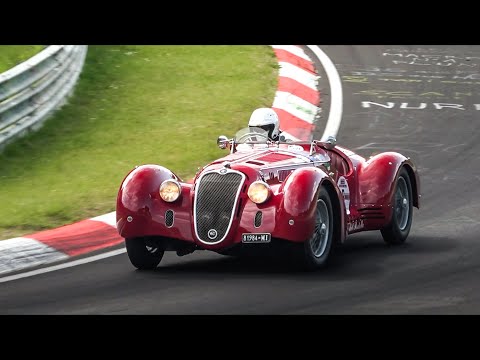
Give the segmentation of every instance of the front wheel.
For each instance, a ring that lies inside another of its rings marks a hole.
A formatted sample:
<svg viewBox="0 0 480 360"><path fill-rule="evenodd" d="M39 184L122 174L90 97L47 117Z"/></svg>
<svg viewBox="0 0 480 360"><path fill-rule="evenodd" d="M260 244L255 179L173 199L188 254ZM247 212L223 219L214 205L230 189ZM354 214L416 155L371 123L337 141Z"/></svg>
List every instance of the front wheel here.
<svg viewBox="0 0 480 360"><path fill-rule="evenodd" d="M334 215L330 196L326 189L322 187L319 192L317 200L314 218L315 218L315 223L314 230L310 237L302 244L302 248L300 250L300 260L304 269L309 270L314 270L326 266L331 254L333 240L334 238L333 217Z"/></svg>
<svg viewBox="0 0 480 360"><path fill-rule="evenodd" d="M140 270L152 270L156 268L162 259L164 254L164 250L159 247L158 245L151 241L147 238L142 237L138 238L125 239L126 245L127 253L131 262L133 266Z"/></svg>
<svg viewBox="0 0 480 360"><path fill-rule="evenodd" d="M386 243L395 245L404 243L407 238L408 237L412 222L413 210L413 205L412 188L409 176L406 169L402 168L397 179L394 192L392 204L392 217L390 223L381 230L382 237Z"/></svg>

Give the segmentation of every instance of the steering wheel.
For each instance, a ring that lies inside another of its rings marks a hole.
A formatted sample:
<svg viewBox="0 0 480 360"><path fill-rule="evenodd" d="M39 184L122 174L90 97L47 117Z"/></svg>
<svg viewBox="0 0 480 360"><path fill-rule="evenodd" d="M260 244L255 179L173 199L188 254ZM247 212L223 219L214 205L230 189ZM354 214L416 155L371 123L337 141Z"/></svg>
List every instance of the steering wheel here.
<svg viewBox="0 0 480 360"><path fill-rule="evenodd" d="M266 135L259 133L246 133L238 138L236 141L238 143L243 143L251 141L251 142L255 142L262 141L262 140L269 141L268 135L267 137Z"/></svg>

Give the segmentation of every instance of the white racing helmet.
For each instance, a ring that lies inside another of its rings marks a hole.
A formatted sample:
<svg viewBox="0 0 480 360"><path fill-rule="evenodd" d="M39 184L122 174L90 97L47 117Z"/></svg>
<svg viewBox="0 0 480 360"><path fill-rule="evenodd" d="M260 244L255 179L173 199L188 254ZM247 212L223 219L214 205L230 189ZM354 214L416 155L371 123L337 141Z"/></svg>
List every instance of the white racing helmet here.
<svg viewBox="0 0 480 360"><path fill-rule="evenodd" d="M269 138L274 139L278 137L280 131L279 128L279 120L278 116L274 110L270 108L259 108L254 110L250 118L248 125L250 127L257 127L261 128L266 131L268 131Z"/></svg>

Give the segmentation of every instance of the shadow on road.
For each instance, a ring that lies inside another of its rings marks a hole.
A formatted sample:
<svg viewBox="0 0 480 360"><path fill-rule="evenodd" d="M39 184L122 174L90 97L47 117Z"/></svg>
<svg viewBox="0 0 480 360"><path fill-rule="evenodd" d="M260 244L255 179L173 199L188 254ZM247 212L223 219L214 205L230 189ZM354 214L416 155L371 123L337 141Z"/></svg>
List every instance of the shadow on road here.
<svg viewBox="0 0 480 360"><path fill-rule="evenodd" d="M423 263L421 259L426 255L451 251L456 246L455 240L447 237L411 236L405 244L394 246L385 244L379 235L373 233L353 234L345 244L337 249L328 267L312 272L304 271L288 259L272 257L237 257L223 256L215 257L200 255L196 258L192 259L196 254L177 258L173 253L169 254L169 261L161 263L155 271L150 273L156 275L174 274L178 276L205 278L219 275L225 278L234 276L243 278L267 275L274 278L322 279L327 280L371 278L389 270L389 262L414 265ZM141 270L137 273L146 273Z"/></svg>

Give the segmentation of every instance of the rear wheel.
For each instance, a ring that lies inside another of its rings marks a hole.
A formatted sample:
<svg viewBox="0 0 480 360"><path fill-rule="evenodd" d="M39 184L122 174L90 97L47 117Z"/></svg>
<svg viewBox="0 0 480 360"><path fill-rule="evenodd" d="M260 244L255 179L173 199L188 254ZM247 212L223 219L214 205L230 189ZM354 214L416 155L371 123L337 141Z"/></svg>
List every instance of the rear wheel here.
<svg viewBox="0 0 480 360"><path fill-rule="evenodd" d="M334 237L333 220L333 210L329 194L326 189L322 187L319 192L317 199L315 214L315 225L314 230L310 237L302 244L302 248L300 251L300 260L303 267L307 270L314 270L326 266L330 257Z"/></svg>
<svg viewBox="0 0 480 360"><path fill-rule="evenodd" d="M392 217L390 223L381 230L382 237L386 243L395 245L404 243L408 236L411 227L413 212L413 204L412 189L410 179L406 169L402 168L397 179L394 192L392 204Z"/></svg>
<svg viewBox="0 0 480 360"><path fill-rule="evenodd" d="M126 244L127 253L132 264L132 265L141 270L151 270L156 268L162 259L164 254L164 250L148 238L140 237L142 238L133 238L125 240Z"/></svg>

